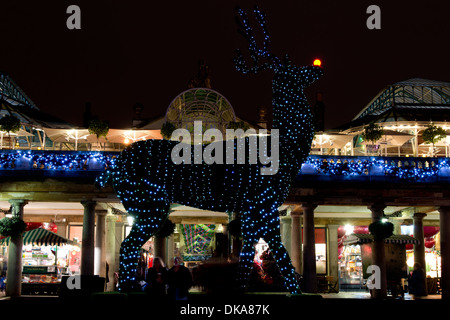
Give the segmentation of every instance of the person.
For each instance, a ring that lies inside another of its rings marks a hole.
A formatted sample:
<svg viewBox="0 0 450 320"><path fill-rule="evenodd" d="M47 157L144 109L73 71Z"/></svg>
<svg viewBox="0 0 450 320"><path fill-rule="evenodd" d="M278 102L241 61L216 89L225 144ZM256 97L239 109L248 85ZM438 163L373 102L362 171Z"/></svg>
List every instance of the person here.
<svg viewBox="0 0 450 320"><path fill-rule="evenodd" d="M164 264L163 260L159 257L155 257L153 260L153 264L151 268L149 268L147 273L146 280L147 285L145 291L155 296L159 297L163 297L166 293L166 289L168 278L168 271Z"/></svg>
<svg viewBox="0 0 450 320"><path fill-rule="evenodd" d="M171 298L177 300L187 300L188 294L191 287L193 283L192 276L188 268L183 265L180 257L174 257L174 266L169 270L168 275L168 293Z"/></svg>
<svg viewBox="0 0 450 320"><path fill-rule="evenodd" d="M425 272L420 263L415 263L413 268L413 272L411 273L410 278L408 282L409 286L409 293L414 295L415 296L422 296L426 295L424 286L426 281Z"/></svg>

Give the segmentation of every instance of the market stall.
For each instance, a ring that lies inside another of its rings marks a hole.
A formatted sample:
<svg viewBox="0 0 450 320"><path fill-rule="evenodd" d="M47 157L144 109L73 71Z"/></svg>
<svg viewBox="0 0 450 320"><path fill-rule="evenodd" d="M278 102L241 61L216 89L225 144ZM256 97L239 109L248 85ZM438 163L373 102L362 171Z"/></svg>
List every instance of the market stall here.
<svg viewBox="0 0 450 320"><path fill-rule="evenodd" d="M73 273L71 269L75 269L79 261L80 249L75 243L50 231L43 228L38 228L24 232L23 237L23 245L22 294L45 294L54 295L58 294L62 275ZM8 247L10 240L9 236L0 240L0 244L4 247Z"/></svg>
<svg viewBox="0 0 450 320"><path fill-rule="evenodd" d="M340 282L341 286L353 288L363 288L367 279L371 274L367 272L368 266L372 264L372 248L373 236L370 234L350 234L344 240L344 246L340 264ZM385 240L385 248L387 275L388 287L392 294L402 293L405 284L404 280L407 279L406 245L411 244L417 244L419 240L407 235L393 235Z"/></svg>

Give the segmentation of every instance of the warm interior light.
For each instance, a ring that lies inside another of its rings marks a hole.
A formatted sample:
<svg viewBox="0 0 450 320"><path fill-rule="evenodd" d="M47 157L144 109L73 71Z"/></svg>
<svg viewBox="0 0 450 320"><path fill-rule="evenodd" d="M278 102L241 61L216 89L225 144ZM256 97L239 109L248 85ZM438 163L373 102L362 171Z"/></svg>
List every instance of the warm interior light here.
<svg viewBox="0 0 450 320"><path fill-rule="evenodd" d="M127 138L124 139L124 144L129 144L130 142L131 141Z"/></svg>
<svg viewBox="0 0 450 320"><path fill-rule="evenodd" d="M349 235L353 233L354 229L355 228L351 225L348 225L348 224L344 226L344 228L346 235Z"/></svg>
<svg viewBox="0 0 450 320"><path fill-rule="evenodd" d="M322 61L320 59L316 59L313 61L313 65L316 66L317 66L321 67Z"/></svg>

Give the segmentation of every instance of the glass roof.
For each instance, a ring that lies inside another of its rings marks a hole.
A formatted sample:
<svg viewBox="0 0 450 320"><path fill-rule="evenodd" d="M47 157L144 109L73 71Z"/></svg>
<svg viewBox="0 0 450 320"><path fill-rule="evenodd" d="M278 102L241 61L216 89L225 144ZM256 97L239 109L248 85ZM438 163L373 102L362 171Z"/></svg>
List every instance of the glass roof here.
<svg viewBox="0 0 450 320"><path fill-rule="evenodd" d="M377 116L385 113L390 109L409 109L413 112L414 109L427 109L431 111L437 109L444 110L450 110L450 83L424 79L418 78L414 78L404 81L398 82L386 88L377 95L353 120L364 118L370 116Z"/></svg>
<svg viewBox="0 0 450 320"><path fill-rule="evenodd" d="M36 106L22 90L6 73L0 72L0 99L7 102L12 105L16 106L17 105L24 105L28 106L32 108L38 109Z"/></svg>
<svg viewBox="0 0 450 320"><path fill-rule="evenodd" d="M216 128L224 132L228 123L236 119L234 111L228 100L218 92L207 88L194 88L185 91L178 95L170 104L166 112L165 121L168 121L172 123L178 128L184 128L192 131L194 121L202 121L203 129Z"/></svg>

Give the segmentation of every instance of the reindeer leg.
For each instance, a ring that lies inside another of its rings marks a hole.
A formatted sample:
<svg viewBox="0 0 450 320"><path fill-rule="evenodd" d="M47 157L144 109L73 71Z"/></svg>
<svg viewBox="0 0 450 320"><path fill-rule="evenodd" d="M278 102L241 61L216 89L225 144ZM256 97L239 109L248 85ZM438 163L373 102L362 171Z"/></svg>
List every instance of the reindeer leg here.
<svg viewBox="0 0 450 320"><path fill-rule="evenodd" d="M248 212L242 214L242 227L243 243L240 254L239 266L238 275L238 279L239 289L243 290L247 287L250 274L253 268L253 264L255 252L255 248L254 247L258 240L252 223L251 214Z"/></svg>
<svg viewBox="0 0 450 320"><path fill-rule="evenodd" d="M279 217L278 210L272 214L273 219L269 219L265 229L264 239L268 244L273 255L280 270L280 271L284 278L286 289L292 294L301 294L301 293L294 267L293 267L289 256L287 251L284 246L281 240L280 231L280 222Z"/></svg>
<svg viewBox="0 0 450 320"><path fill-rule="evenodd" d="M258 233L268 244L282 275L283 275L286 288L291 294L299 294L301 293L294 267L293 267L287 251L282 243L280 233L280 221L278 209L279 204L273 201L276 197L276 191L271 188L265 188L260 194L260 195L256 201L257 205L255 208L253 220L258 225L254 228L257 229Z"/></svg>
<svg viewBox="0 0 450 320"><path fill-rule="evenodd" d="M120 250L119 283L119 289L122 291L132 291L139 287L136 278L137 264L141 247L151 238L167 219L170 207L170 203L164 193L159 188L155 193L153 187L153 193L143 192L141 201L135 201L139 199L134 198L134 211L128 211L133 213L134 219L133 225L129 234L122 243Z"/></svg>

